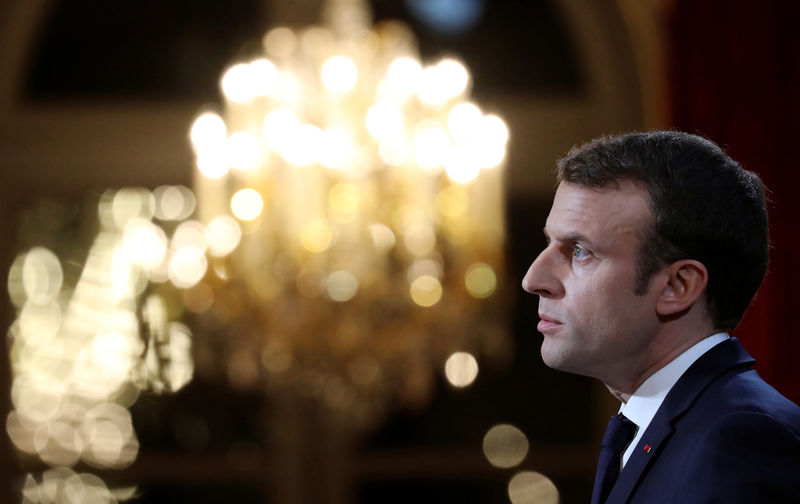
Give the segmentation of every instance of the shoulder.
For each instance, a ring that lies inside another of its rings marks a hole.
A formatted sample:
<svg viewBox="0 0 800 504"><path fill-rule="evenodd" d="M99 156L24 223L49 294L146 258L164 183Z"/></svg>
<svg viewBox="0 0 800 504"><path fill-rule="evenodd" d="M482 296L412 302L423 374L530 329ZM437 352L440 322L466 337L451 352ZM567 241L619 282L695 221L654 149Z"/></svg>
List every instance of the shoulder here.
<svg viewBox="0 0 800 504"><path fill-rule="evenodd" d="M704 391L683 418L677 420L674 436L679 439L685 435L683 446L684 463L680 467L682 487L680 494L698 496L697 502L707 502L703 497L713 500L724 496L726 502L800 502L800 408L763 381L755 371L748 371L717 381Z"/></svg>
<svg viewBox="0 0 800 504"><path fill-rule="evenodd" d="M734 372L722 377L711 384L697 399L696 408L707 408L715 421L721 426L731 422L741 421L745 423L756 422L765 422L769 419L777 427L781 425L796 435L800 434L800 408L782 395L760 377L756 371L750 369L742 372Z"/></svg>
<svg viewBox="0 0 800 504"><path fill-rule="evenodd" d="M707 426L697 438L682 467L684 487L681 494L697 496L699 502L704 502L703 496L718 498L725 495L727 502L797 502L800 497L800 436L797 426L764 412L756 411L740 411L726 414Z"/></svg>

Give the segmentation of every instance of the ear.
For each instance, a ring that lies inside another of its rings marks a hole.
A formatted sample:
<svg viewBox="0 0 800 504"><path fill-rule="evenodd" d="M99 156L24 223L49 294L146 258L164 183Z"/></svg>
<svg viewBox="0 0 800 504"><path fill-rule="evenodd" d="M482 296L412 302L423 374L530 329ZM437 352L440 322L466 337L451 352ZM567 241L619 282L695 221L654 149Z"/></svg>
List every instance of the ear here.
<svg viewBox="0 0 800 504"><path fill-rule="evenodd" d="M667 266L664 271L667 275L665 284L657 300L656 310L659 315L666 316L675 315L688 310L702 295L708 283L708 273L706 267L698 261L688 259L677 261Z"/></svg>

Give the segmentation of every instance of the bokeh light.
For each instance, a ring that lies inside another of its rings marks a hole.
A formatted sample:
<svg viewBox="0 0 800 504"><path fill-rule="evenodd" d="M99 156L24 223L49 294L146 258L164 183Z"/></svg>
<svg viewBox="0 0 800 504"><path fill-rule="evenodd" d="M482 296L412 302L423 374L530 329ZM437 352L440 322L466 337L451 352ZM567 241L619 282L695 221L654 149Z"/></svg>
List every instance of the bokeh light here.
<svg viewBox="0 0 800 504"><path fill-rule="evenodd" d="M383 139L396 137L403 133L404 125L404 119L403 114L399 106L391 102L384 101L376 103L369 108L366 118L366 126L370 134L377 139Z"/></svg>
<svg viewBox="0 0 800 504"><path fill-rule="evenodd" d="M403 233L404 243L408 251L416 257L423 257L429 254L434 248L436 244L436 235L432 226L426 223L418 222L420 223L411 224L407 226Z"/></svg>
<svg viewBox="0 0 800 504"><path fill-rule="evenodd" d="M55 298L61 289L63 280L63 271L59 260L52 251L42 247L34 247L24 257L21 270L22 287L26 298L35 303L47 302Z"/></svg>
<svg viewBox="0 0 800 504"><path fill-rule="evenodd" d="M358 291L359 283L357 277L351 272L344 270L340 270L330 274L325 281L325 292L330 299L337 302L343 302L348 301L354 297Z"/></svg>
<svg viewBox="0 0 800 504"><path fill-rule="evenodd" d="M231 253L239 245L242 235L241 228L236 220L229 216L225 215L214 217L206 227L206 237L210 254L217 257L223 257Z"/></svg>
<svg viewBox="0 0 800 504"><path fill-rule="evenodd" d="M353 220L359 211L361 196L358 188L354 183L342 182L333 186L329 192L329 207L331 211L332 218L338 222L349 222Z"/></svg>
<svg viewBox="0 0 800 504"><path fill-rule="evenodd" d="M260 194L253 189L247 188L240 190L234 194L231 200L231 209L234 215L239 219L245 221L250 221L256 219L261 214L263 207L263 200Z"/></svg>
<svg viewBox="0 0 800 504"><path fill-rule="evenodd" d="M240 103L246 103L253 99L257 93L257 84L253 77L253 71L249 64L243 63L232 65L224 74L220 83L222 91L225 97L233 102Z"/></svg>
<svg viewBox="0 0 800 504"><path fill-rule="evenodd" d="M319 161L323 166L334 169L339 169L345 167L353 162L355 155L355 148L351 137L346 130L335 128L322 131L320 138L320 146Z"/></svg>
<svg viewBox="0 0 800 504"><path fill-rule="evenodd" d="M203 278L206 272L208 264L203 250L197 248L193 246L182 246L176 250L173 254L169 264L169 279L176 287L183 288L188 288L193 286Z"/></svg>
<svg viewBox="0 0 800 504"><path fill-rule="evenodd" d="M453 59L446 58L435 65L431 65L423 69L417 89L417 94L422 101L431 105L442 105L450 99L457 97L465 91L469 82L469 73L463 64Z"/></svg>
<svg viewBox="0 0 800 504"><path fill-rule="evenodd" d="M450 153L451 145L450 138L440 123L432 119L425 119L415 126L414 131L414 157L416 161L423 170L431 171L444 165L447 161Z"/></svg>
<svg viewBox="0 0 800 504"><path fill-rule="evenodd" d="M117 229L124 229L128 221L135 218L142 218L148 220L153 217L155 210L155 200L152 194L147 190L143 188L133 188L127 187L115 192L112 197L111 206L111 214L115 225Z"/></svg>
<svg viewBox="0 0 800 504"><path fill-rule="evenodd" d="M282 145L286 143L300 126L300 122L297 116L290 110L283 108L277 108L267 114L263 122L262 131L263 136L270 147L276 150L280 150Z"/></svg>
<svg viewBox="0 0 800 504"><path fill-rule="evenodd" d="M227 128L225 122L219 114L212 112L205 112L198 116L194 121L190 130L190 139L193 147L196 153L201 153L209 149L213 149L222 145L227 137Z"/></svg>
<svg viewBox="0 0 800 504"><path fill-rule="evenodd" d="M514 426L509 424L500 424L492 427L485 435L483 439L483 450L484 454L488 460L493 466L501 468L509 468L519 465L527 455L529 448L529 442L524 433Z"/></svg>
<svg viewBox="0 0 800 504"><path fill-rule="evenodd" d="M353 60L345 56L340 55L329 58L323 65L321 71L321 77L325 88L334 93L345 93L351 91L355 86L358 76L357 68Z"/></svg>
<svg viewBox="0 0 800 504"><path fill-rule="evenodd" d="M480 173L480 154L473 144L457 144L451 149L445 165L445 170L449 178L454 182L461 184L466 184L471 182L476 179Z"/></svg>
<svg viewBox="0 0 800 504"><path fill-rule="evenodd" d="M405 164L411 159L412 149L411 143L405 136L399 136L381 140L379 146L379 156L384 163L391 166L401 166Z"/></svg>
<svg viewBox="0 0 800 504"><path fill-rule="evenodd" d="M512 504L558 504L559 500L559 493L552 481L545 476L537 472L529 471L525 471L515 474L511 479L508 486L508 494Z"/></svg>
<svg viewBox="0 0 800 504"><path fill-rule="evenodd" d="M394 60L389 67L387 71L386 77L379 90L382 96L397 103L404 103L416 90L423 72L423 68L420 62L415 59L408 57L401 57Z"/></svg>
<svg viewBox="0 0 800 504"><path fill-rule="evenodd" d="M123 247L131 262L147 270L152 270L159 266L165 258L168 245L166 235L162 229L150 221L142 218L135 218L128 221L125 227L123 237Z"/></svg>
<svg viewBox="0 0 800 504"><path fill-rule="evenodd" d="M371 224L367 228L373 244L377 249L383 251L391 249L396 243L396 238L391 228L383 224Z"/></svg>
<svg viewBox="0 0 800 504"><path fill-rule="evenodd" d="M483 116L482 112L475 104L468 102L464 102L456 105L448 112L447 123L448 128L455 141L474 141L480 137Z"/></svg>
<svg viewBox="0 0 800 504"><path fill-rule="evenodd" d="M477 361L473 355L467 352L455 352L446 360L445 367L445 375L448 381L455 387L462 388L471 385L477 377L479 369Z"/></svg>
<svg viewBox="0 0 800 504"><path fill-rule="evenodd" d="M250 63L250 77L253 81L253 92L255 96L265 96L270 95L277 89L279 78L279 73L277 68L272 62L265 58L260 58Z"/></svg>
<svg viewBox="0 0 800 504"><path fill-rule="evenodd" d="M263 40L263 44L266 52L273 57L285 58L291 55L297 44L296 36L292 30L286 27L277 27L268 31Z"/></svg>
<svg viewBox="0 0 800 504"><path fill-rule="evenodd" d="M411 284L409 290L412 301L416 304L422 307L431 307L438 303L442 298L443 290L441 283L437 278L429 275L422 275L414 280Z"/></svg>
<svg viewBox="0 0 800 504"><path fill-rule="evenodd" d="M156 202L155 213L156 218L163 221L181 221L193 214L196 206L196 199L192 191L184 186L179 185L175 186L161 186L154 189L153 194Z"/></svg>
<svg viewBox="0 0 800 504"><path fill-rule="evenodd" d="M190 246L204 252L208 249L208 244L206 232L206 227L198 221L194 220L187 220L178 225L173 234L171 245L173 249L178 249L182 247Z"/></svg>
<svg viewBox="0 0 800 504"><path fill-rule="evenodd" d="M214 149L209 149L198 155L196 161L196 165L200 173L207 178L212 179L218 179L226 175L230 168L230 163L227 154L227 150L224 143Z"/></svg>
<svg viewBox="0 0 800 504"><path fill-rule="evenodd" d="M497 285L497 280L495 272L488 264L482 263L478 263L470 266L465 273L465 284L468 291L472 296L480 299L485 298L491 295L495 292Z"/></svg>
<svg viewBox="0 0 800 504"><path fill-rule="evenodd" d="M327 221L319 219L313 221L303 228L301 235L301 243L306 250L317 253L326 250L332 244L333 238L333 230Z"/></svg>
<svg viewBox="0 0 800 504"><path fill-rule="evenodd" d="M312 124L305 124L291 130L291 132L285 139L285 143L278 147L280 155L287 161L292 164L299 166L307 166L317 161L319 156L322 133L319 127Z"/></svg>
<svg viewBox="0 0 800 504"><path fill-rule="evenodd" d="M229 137L226 145L228 162L232 168L244 171L251 170L257 167L261 161L261 156L262 150L256 135L248 131L238 131Z"/></svg>

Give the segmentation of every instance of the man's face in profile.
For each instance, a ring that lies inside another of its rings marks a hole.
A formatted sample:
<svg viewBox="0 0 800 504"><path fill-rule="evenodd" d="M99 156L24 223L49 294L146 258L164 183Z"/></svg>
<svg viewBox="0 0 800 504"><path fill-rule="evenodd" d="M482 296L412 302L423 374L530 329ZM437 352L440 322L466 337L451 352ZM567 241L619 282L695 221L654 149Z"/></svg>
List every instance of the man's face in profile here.
<svg viewBox="0 0 800 504"><path fill-rule="evenodd" d="M619 186L600 190L587 189L568 183L560 183L545 228L548 245L532 264L523 280L523 289L539 296L539 330L544 336L541 352L544 362L552 368L598 378L606 383L635 374L651 350L648 345L658 327L655 305L658 293L652 285L643 295L635 295L637 262L643 232L653 221L646 190L631 182L623 181Z"/></svg>

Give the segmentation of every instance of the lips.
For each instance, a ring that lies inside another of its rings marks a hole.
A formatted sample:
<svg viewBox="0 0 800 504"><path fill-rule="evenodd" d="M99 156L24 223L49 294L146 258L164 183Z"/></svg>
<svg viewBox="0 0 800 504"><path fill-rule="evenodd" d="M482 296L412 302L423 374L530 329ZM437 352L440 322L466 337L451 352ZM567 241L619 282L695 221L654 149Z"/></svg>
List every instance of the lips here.
<svg viewBox="0 0 800 504"><path fill-rule="evenodd" d="M537 330L543 333L554 330L562 325L562 322L540 313L539 316L541 320L540 321L537 326Z"/></svg>

